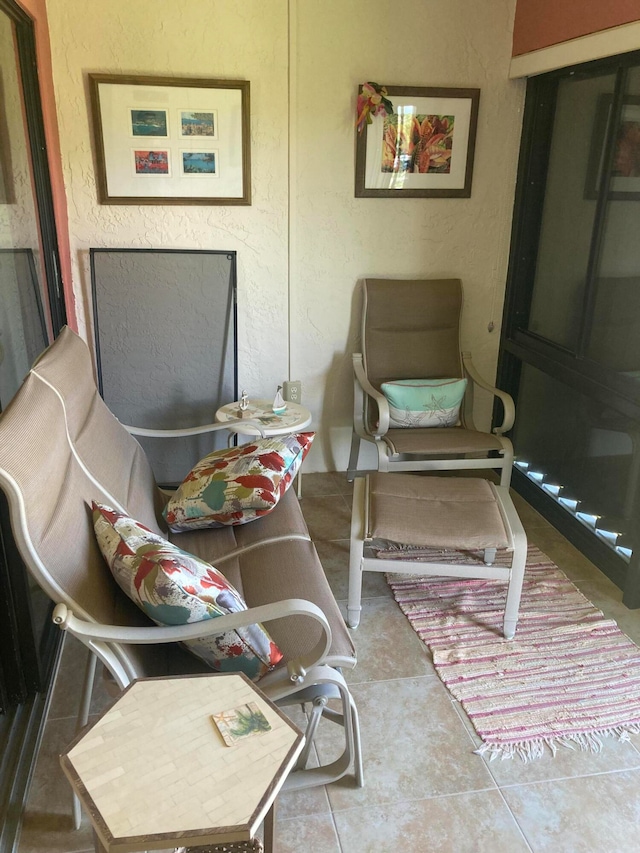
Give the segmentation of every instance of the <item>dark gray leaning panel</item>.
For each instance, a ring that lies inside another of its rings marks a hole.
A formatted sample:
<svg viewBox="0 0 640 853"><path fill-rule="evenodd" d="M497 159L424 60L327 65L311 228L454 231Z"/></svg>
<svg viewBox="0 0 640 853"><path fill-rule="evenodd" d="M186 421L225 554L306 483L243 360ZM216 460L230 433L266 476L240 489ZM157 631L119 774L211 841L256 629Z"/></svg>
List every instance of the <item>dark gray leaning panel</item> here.
<svg viewBox="0 0 640 853"><path fill-rule="evenodd" d="M177 428L212 422L217 407L237 397L237 353L235 307L236 268L234 252L160 250L91 249L91 269L98 375L101 393L107 404L122 423L151 428ZM196 461L215 447L225 446L226 432L212 435L169 440L141 439L158 481L162 483L180 482Z"/></svg>

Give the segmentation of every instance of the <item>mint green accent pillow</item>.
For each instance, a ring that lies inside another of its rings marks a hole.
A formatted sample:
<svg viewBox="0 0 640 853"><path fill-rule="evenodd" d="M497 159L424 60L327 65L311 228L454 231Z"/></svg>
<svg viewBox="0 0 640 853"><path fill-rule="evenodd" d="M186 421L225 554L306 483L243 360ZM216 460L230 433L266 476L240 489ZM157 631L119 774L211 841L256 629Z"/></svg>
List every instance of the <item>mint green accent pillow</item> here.
<svg viewBox="0 0 640 853"><path fill-rule="evenodd" d="M454 426L459 422L459 411L465 392L467 383L466 379L445 378L441 379L422 379L398 380L382 383L381 389L389 404L390 416L390 428L412 428L419 427L426 428Z"/></svg>

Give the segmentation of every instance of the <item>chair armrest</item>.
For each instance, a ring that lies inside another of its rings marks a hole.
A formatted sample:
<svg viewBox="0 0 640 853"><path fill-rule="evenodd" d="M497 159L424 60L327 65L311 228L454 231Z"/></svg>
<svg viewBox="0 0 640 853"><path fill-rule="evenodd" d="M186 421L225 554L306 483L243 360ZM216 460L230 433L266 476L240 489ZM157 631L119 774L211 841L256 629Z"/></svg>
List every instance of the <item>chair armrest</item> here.
<svg viewBox="0 0 640 853"><path fill-rule="evenodd" d="M465 370L471 380L479 387L485 390L501 400L503 407L503 423L492 430L495 434L500 435L512 428L515 420L515 407L513 399L509 394L496 388L488 383L476 370L469 352L463 352L462 357Z"/></svg>
<svg viewBox="0 0 640 853"><path fill-rule="evenodd" d="M358 407L356 403L355 417L359 418L358 423L364 431L379 438L386 434L389 428L389 407L387 399L370 383L364 369L363 358L362 353L354 353L352 357L356 386L373 399L377 406L378 412L378 425L376 429L371 431L368 425L364 423L364 407Z"/></svg>
<svg viewBox="0 0 640 853"><path fill-rule="evenodd" d="M261 622L292 616L307 616L319 623L322 630L320 639L314 648L308 653L288 662L287 666L291 681L303 681L307 670L324 661L329 651L332 640L331 629L323 611L310 601L299 599L284 599L276 602L194 623L176 626L127 627L92 623L75 617L65 604L59 603L54 609L52 619L61 629L69 632L83 641L135 644L157 644L200 639Z"/></svg>
<svg viewBox="0 0 640 853"><path fill-rule="evenodd" d="M159 438L169 438L180 437L203 434L231 428L233 424L237 423L255 428L261 437L265 437L265 428L259 421L252 419L237 419L221 423L208 424L180 429L151 429L122 424L122 425L130 434L139 436Z"/></svg>

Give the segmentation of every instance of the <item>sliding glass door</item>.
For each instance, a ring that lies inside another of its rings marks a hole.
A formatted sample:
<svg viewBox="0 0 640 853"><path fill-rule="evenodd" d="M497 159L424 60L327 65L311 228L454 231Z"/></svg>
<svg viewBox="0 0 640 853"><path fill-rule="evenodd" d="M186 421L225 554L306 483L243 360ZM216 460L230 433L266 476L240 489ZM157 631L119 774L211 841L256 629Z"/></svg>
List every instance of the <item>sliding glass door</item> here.
<svg viewBox="0 0 640 853"><path fill-rule="evenodd" d="M33 23L13 0L0 0L0 411L7 407L35 357L60 330L65 320L51 192L36 67ZM52 627L48 598L31 582L20 559L11 534L7 501L0 491L0 755L0 811L4 816L0 831L0 851L11 849L12 833L17 822L41 713L58 638Z"/></svg>
<svg viewBox="0 0 640 853"><path fill-rule="evenodd" d="M518 470L513 483L624 589L626 603L640 607L639 561L640 550L640 54L629 54L530 79L528 87L501 354L501 379L517 396L517 419L513 434Z"/></svg>

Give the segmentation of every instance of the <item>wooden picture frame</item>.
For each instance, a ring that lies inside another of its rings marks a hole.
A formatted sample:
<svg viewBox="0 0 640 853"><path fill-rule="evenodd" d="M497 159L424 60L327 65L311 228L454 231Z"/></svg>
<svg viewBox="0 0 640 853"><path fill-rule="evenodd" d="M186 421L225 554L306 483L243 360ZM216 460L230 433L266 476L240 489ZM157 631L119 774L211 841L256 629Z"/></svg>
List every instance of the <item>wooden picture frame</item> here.
<svg viewBox="0 0 640 853"><path fill-rule="evenodd" d="M247 205L251 204L250 171L249 82L195 78L171 78L121 75L89 74L95 142L98 197L100 204L166 204Z"/></svg>
<svg viewBox="0 0 640 853"><path fill-rule="evenodd" d="M387 97L394 105L393 115L372 117L372 123L357 134L355 185L355 197L385 198L470 197L471 189L480 89L385 86Z"/></svg>

